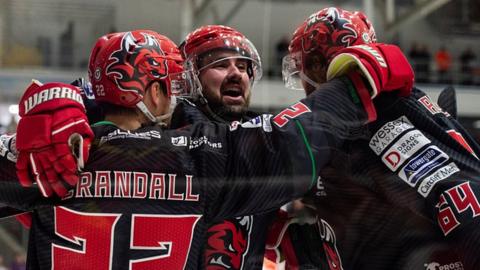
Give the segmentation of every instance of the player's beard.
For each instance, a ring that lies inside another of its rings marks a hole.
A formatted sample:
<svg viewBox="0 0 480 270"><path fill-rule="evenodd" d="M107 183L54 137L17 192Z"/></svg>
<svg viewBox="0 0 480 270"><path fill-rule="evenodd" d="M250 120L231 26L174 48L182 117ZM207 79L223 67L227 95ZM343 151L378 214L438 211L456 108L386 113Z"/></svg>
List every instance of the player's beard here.
<svg viewBox="0 0 480 270"><path fill-rule="evenodd" d="M209 99L209 105L211 109L216 115L229 122L236 121L240 121L244 116L247 111L250 104L250 99L251 95L249 95L244 97L245 101L243 104L233 105L223 104L222 100L214 99Z"/></svg>

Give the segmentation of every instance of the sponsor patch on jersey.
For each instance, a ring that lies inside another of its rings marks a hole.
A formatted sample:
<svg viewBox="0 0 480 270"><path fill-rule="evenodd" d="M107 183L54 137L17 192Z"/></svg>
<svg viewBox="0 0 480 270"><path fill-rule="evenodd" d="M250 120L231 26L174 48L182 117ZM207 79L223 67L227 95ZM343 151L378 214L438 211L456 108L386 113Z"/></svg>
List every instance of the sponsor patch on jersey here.
<svg viewBox="0 0 480 270"><path fill-rule="evenodd" d="M419 149L428 144L432 142L423 135L420 131L415 129L409 132L404 135L395 143L388 149L382 157L382 160L390 170L395 171L408 159L416 153Z"/></svg>
<svg viewBox="0 0 480 270"><path fill-rule="evenodd" d="M195 138L191 138L189 149L194 149L199 147L203 145L213 148L219 149L223 147L221 142L211 142L206 136L202 136L202 137Z"/></svg>
<svg viewBox="0 0 480 270"><path fill-rule="evenodd" d="M453 161L445 166L440 168L431 174L422 181L418 188L418 192L424 197L427 197L437 182L443 180L457 172L461 171Z"/></svg>
<svg viewBox="0 0 480 270"><path fill-rule="evenodd" d="M464 267L461 261L458 261L450 263L445 264L441 264L437 262L433 261L434 262L426 263L424 264L425 270L464 270Z"/></svg>
<svg viewBox="0 0 480 270"><path fill-rule="evenodd" d="M263 121L263 130L266 132L272 132L271 118L274 116L271 114L264 114L262 115Z"/></svg>
<svg viewBox="0 0 480 270"><path fill-rule="evenodd" d="M241 123L238 121L232 121L229 126L229 130L232 131L238 130L237 129L238 127Z"/></svg>
<svg viewBox="0 0 480 270"><path fill-rule="evenodd" d="M374 134L370 140L369 145L372 150L378 155L387 147L399 136L405 131L414 127L411 123L406 116L402 116L394 121L389 122L384 125Z"/></svg>
<svg viewBox="0 0 480 270"><path fill-rule="evenodd" d="M434 102L431 100L429 96L425 95L418 99L418 102L424 107L432 114L434 114L443 113L442 109Z"/></svg>
<svg viewBox="0 0 480 270"><path fill-rule="evenodd" d="M315 195L318 197L322 197L327 196L327 194L325 184L322 180L321 176L318 176L317 179L316 187L315 191Z"/></svg>
<svg viewBox="0 0 480 270"><path fill-rule="evenodd" d="M95 96L93 91L92 86L90 83L85 83L81 88L81 89L87 98L87 99L91 100L95 100Z"/></svg>
<svg viewBox="0 0 480 270"><path fill-rule="evenodd" d="M258 116L246 122L241 124L242 127L245 128L257 128L262 127L262 117L260 116Z"/></svg>
<svg viewBox="0 0 480 270"><path fill-rule="evenodd" d="M271 118L274 116L270 114L264 114L259 116L258 116L244 123L242 123L238 121L234 121L230 123L229 127L230 131L233 131L237 130L240 125L243 128L260 128L260 127L266 132L272 132Z"/></svg>
<svg viewBox="0 0 480 270"><path fill-rule="evenodd" d="M147 140L158 139L162 138L160 132L156 130L152 130L144 132L134 132L117 129L117 130L111 132L105 136L100 137L100 144L102 144L106 142L111 140L122 139L140 139Z"/></svg>
<svg viewBox="0 0 480 270"><path fill-rule="evenodd" d="M430 146L422 152L414 157L400 170L398 174L400 178L406 182L411 186L414 187L420 178L424 176L434 169L437 168L447 161L449 157L448 155L435 146Z"/></svg>
<svg viewBox="0 0 480 270"><path fill-rule="evenodd" d="M180 136L178 137L173 137L172 136L171 141L174 146L187 146L188 144L188 138L185 136Z"/></svg>

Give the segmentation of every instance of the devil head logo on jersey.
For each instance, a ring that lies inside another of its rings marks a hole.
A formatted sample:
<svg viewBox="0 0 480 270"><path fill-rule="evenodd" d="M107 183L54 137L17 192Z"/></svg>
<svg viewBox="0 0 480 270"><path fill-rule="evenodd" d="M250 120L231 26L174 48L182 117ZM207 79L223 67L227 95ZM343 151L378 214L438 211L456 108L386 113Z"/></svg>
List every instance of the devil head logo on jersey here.
<svg viewBox="0 0 480 270"><path fill-rule="evenodd" d="M342 261L339 253L337 247L335 232L329 223L324 220L320 218L317 222L317 228L321 237L326 259L330 270L343 270Z"/></svg>
<svg viewBox="0 0 480 270"><path fill-rule="evenodd" d="M210 227L207 233L208 237L206 251L206 269L212 270L241 269L243 264L244 257L248 249L252 224L251 215L246 217L238 218L227 220Z"/></svg>
<svg viewBox="0 0 480 270"><path fill-rule="evenodd" d="M113 61L106 69L106 75L113 75L115 82L119 89L126 91L135 91L142 93L152 79L164 79L168 74L167 65L165 57L165 53L161 50L159 42L155 37L147 33L138 33L127 32L122 39L120 49L112 53L109 58L109 61ZM143 39L145 41L141 43L137 42Z"/></svg>
<svg viewBox="0 0 480 270"><path fill-rule="evenodd" d="M357 33L353 27L352 22L348 17L342 16L337 8L329 8L321 12L311 15L307 21L307 24L304 31L304 36L302 40L302 48L304 53L310 53L316 50L320 50L327 61L340 47L347 47L352 45L358 37Z"/></svg>

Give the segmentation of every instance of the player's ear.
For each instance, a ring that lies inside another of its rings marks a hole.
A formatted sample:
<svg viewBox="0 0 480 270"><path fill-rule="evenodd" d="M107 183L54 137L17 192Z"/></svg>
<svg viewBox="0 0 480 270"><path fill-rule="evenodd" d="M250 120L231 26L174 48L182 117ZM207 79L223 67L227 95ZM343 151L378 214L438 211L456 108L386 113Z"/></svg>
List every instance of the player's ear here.
<svg viewBox="0 0 480 270"><path fill-rule="evenodd" d="M149 91L146 92L146 95L148 95L148 98L156 105L158 105L161 101L161 99L165 99L166 97L166 92L163 88L161 83L157 82L153 82L150 87Z"/></svg>

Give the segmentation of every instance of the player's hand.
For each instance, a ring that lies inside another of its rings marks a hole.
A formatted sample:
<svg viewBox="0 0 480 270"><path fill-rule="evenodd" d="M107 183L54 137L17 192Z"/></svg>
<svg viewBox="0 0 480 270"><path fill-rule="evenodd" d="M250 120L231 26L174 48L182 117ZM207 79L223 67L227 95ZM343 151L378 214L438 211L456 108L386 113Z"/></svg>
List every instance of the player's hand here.
<svg viewBox="0 0 480 270"><path fill-rule="evenodd" d="M17 129L17 148L19 152L17 164L17 175L21 184L25 186L30 186L34 183L38 184L43 196L48 197L55 193L61 197L67 194L68 188L76 184L79 179L78 170L82 168L87 160L90 143L93 139L93 133L88 123L79 89L69 84L57 83L48 83L43 85L35 80L26 90L20 101L19 107L20 119Z"/></svg>
<svg viewBox="0 0 480 270"><path fill-rule="evenodd" d="M408 96L411 92L414 80L414 74L410 64L403 53L397 46L393 45L378 43L367 44L348 47L340 50L330 63L327 70L327 80L343 75L347 75L353 83L362 102L369 116L369 120L372 121L376 119L376 114L372 102L369 100L374 98L382 92L397 91L400 96Z"/></svg>
<svg viewBox="0 0 480 270"><path fill-rule="evenodd" d="M18 153L16 146L16 134L3 134L1 135L0 136L0 155L4 156L5 157L12 162L16 162L17 161Z"/></svg>

